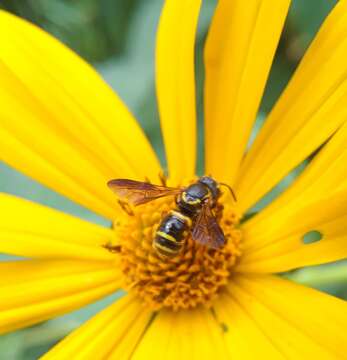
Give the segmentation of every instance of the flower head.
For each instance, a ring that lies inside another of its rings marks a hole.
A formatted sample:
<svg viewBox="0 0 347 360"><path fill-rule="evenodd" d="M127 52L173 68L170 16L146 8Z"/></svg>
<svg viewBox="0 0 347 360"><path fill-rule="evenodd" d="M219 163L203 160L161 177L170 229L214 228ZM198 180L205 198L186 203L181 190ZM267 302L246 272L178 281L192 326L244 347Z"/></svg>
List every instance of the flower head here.
<svg viewBox="0 0 347 360"><path fill-rule="evenodd" d="M89 66L55 39L28 23L4 12L0 12L0 28L3 35L0 47L0 152L3 160L15 168L112 221L112 228L105 228L7 194L1 194L0 252L25 257L23 261L1 262L0 329L2 333L34 324L80 307L123 288L127 294L84 324L46 354L45 359L92 358L126 359L197 358L246 359L261 355L271 358L344 358L346 354L347 305L344 301L271 275L309 265L322 264L346 258L347 176L346 70L347 1L341 0L327 18L290 82L270 114L250 150L245 151L288 9L290 0L261 0L252 2L219 0L205 46L205 173L233 187L237 195L237 203L225 191L213 211L227 241L226 245L217 249L201 246L187 233L182 251L170 259L160 257L151 244L163 215L176 207L173 197L162 198L134 208L131 215L124 211L105 184L112 178L122 178L159 183L162 170L155 153L135 120L119 99ZM166 0L159 25L156 58L157 96L167 159L170 186L185 186L196 180L196 132L194 58L194 41L201 0ZM324 144L306 169L285 192L252 218L244 221L246 212L292 170ZM322 234L320 242L305 244L303 236L314 229Z"/></svg>

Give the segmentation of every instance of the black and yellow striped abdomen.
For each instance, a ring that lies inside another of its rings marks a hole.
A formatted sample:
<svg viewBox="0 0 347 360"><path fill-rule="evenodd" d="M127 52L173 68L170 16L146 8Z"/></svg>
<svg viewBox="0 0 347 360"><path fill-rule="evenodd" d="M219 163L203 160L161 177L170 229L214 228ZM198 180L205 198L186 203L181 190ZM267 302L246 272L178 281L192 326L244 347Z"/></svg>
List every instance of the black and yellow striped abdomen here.
<svg viewBox="0 0 347 360"><path fill-rule="evenodd" d="M210 200L211 200L210 206L214 206L216 200L220 194L217 184L211 177L201 177L197 182L190 185L179 194L176 199L177 210L173 210L163 219L158 228L153 242L153 246L159 254L165 257L172 257L179 253L182 248L183 248L185 231L190 229L197 216L202 208L203 204Z"/></svg>
<svg viewBox="0 0 347 360"><path fill-rule="evenodd" d="M190 228L191 224L191 220L186 216L176 211L171 211L169 215L164 218L158 228L155 238L153 242L153 246L159 254L168 257L172 257L179 253L184 243L184 232Z"/></svg>

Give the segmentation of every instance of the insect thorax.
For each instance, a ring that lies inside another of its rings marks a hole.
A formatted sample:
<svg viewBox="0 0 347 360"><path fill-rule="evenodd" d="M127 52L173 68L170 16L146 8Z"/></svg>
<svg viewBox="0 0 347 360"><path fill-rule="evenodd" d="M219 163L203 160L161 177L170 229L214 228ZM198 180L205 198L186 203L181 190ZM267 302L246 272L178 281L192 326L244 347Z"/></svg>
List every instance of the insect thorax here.
<svg viewBox="0 0 347 360"><path fill-rule="evenodd" d="M177 197L176 201L179 211L188 216L191 217L195 216L199 211L204 203L211 195L209 188L205 185L198 182L193 184L188 187Z"/></svg>

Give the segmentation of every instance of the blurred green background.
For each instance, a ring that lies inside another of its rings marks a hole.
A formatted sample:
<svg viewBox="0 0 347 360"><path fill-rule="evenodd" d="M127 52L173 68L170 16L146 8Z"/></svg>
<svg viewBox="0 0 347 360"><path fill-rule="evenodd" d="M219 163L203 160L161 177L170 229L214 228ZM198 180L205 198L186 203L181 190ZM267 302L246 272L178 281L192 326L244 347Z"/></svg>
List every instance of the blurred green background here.
<svg viewBox="0 0 347 360"><path fill-rule="evenodd" d="M155 147L164 165L165 163L162 141L159 128L154 86L154 52L156 27L164 0L0 0L0 7L29 20L37 24L60 39L98 69L107 82L114 88L139 120ZM307 47L326 15L337 1L331 0L293 0L288 19L279 46L254 130L255 133L290 77ZM0 359L12 360L35 359L61 338L115 298L117 294L107 299L73 313L31 328L0 337ZM34 182L0 163L0 191L16 194L98 223L108 225L105 220L52 191ZM347 284L346 265L341 263L332 265L299 270L286 275L298 281L324 290L343 298L347 298ZM216 4L216 0L205 0L200 18L197 45L197 71L199 121L201 122L203 67L201 54L210 19ZM284 180L258 207L262 206L286 187L305 166L305 162ZM198 141L202 147L202 133Z"/></svg>

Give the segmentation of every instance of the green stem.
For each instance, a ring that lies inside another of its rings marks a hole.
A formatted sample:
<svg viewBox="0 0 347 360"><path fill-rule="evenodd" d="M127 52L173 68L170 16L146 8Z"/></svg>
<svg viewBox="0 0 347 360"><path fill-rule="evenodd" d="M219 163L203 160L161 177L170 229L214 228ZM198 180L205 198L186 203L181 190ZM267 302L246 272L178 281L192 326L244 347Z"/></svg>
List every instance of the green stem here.
<svg viewBox="0 0 347 360"><path fill-rule="evenodd" d="M289 274L286 274L285 277L301 284L310 286L314 287L318 287L330 285L347 284L347 262L340 262L342 263L332 265L324 266L318 266L305 268Z"/></svg>

